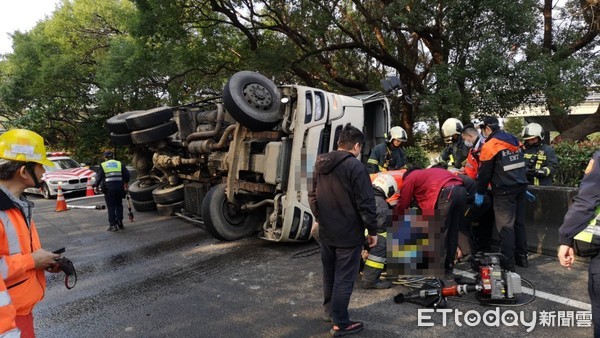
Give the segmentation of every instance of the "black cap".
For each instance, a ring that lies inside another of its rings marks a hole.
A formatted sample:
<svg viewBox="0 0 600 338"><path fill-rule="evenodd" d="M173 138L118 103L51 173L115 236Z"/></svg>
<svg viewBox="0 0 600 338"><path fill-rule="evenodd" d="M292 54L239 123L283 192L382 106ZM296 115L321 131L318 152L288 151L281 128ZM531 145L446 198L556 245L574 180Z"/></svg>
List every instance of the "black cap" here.
<svg viewBox="0 0 600 338"><path fill-rule="evenodd" d="M484 117L482 120L482 127L489 127L493 130L495 130L499 128L499 122L497 118L492 116L487 116L489 117Z"/></svg>

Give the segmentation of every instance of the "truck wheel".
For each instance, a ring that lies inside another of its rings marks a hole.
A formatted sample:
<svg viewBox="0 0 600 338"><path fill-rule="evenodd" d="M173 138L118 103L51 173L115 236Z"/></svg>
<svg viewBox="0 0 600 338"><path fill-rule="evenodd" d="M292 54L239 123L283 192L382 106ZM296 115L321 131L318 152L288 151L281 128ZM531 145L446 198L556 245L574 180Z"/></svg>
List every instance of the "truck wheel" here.
<svg viewBox="0 0 600 338"><path fill-rule="evenodd" d="M153 200L147 201L137 201L133 199L132 198L132 203L133 207L136 211L141 212L157 210L157 207Z"/></svg>
<svg viewBox="0 0 600 338"><path fill-rule="evenodd" d="M120 146L124 146L133 144L130 133L128 132L123 134L119 134L112 132L111 131L110 136L111 140L114 145Z"/></svg>
<svg viewBox="0 0 600 338"><path fill-rule="evenodd" d="M106 120L105 124L107 129L111 132L118 134L125 134L131 131L127 126L126 122L126 118L135 114L145 112L144 110L137 110L135 111L125 112L114 116Z"/></svg>
<svg viewBox="0 0 600 338"><path fill-rule="evenodd" d="M222 184L212 187L204 198L202 206L202 212L205 228L214 237L220 240L231 241L247 237L258 231L258 227L261 219L260 209L250 212L242 212L237 210L227 200L225 193L226 184Z"/></svg>
<svg viewBox="0 0 600 338"><path fill-rule="evenodd" d="M149 128L135 131L131 132L131 137L133 144L146 144L158 141L166 138L178 131L177 125L175 121L168 121L168 122Z"/></svg>
<svg viewBox="0 0 600 338"><path fill-rule="evenodd" d="M127 127L132 131L141 130L156 126L170 120L173 116L173 110L169 107L159 107L144 111L139 112L136 114L130 115L125 119Z"/></svg>
<svg viewBox="0 0 600 338"><path fill-rule="evenodd" d="M274 83L264 76L258 73L249 71L243 71L234 74L228 81L224 88L223 95L223 102L226 109L235 119L248 129L255 131L260 131L269 130L279 123L282 118L281 105L281 95Z"/></svg>
<svg viewBox="0 0 600 338"><path fill-rule="evenodd" d="M132 200L138 201L140 202L151 201L154 203L152 191L162 184L159 182L148 180L139 180L132 183L129 187L129 194Z"/></svg>
<svg viewBox="0 0 600 338"><path fill-rule="evenodd" d="M183 201L184 197L184 188L183 184L175 186L171 186L167 184L163 184L152 191L153 200L158 204L170 204L178 202Z"/></svg>

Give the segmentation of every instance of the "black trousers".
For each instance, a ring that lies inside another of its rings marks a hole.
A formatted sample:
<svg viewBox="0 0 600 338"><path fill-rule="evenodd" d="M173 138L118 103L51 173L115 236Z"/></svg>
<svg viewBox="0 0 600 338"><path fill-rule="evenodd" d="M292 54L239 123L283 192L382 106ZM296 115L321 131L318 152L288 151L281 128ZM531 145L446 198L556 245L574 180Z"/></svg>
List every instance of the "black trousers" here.
<svg viewBox="0 0 600 338"><path fill-rule="evenodd" d="M503 262L503 268L512 268L514 265L514 255L527 255L527 245L525 225L525 211L526 185L524 187L507 191L493 192L493 204L495 216L496 227L500 234L500 252L504 255Z"/></svg>
<svg viewBox="0 0 600 338"><path fill-rule="evenodd" d="M436 209L440 218L444 223L442 230L445 246L445 260L444 267L447 272L451 272L454 266L454 260L458 245L458 236L459 230L464 222L464 213L466 205L466 190L464 186L454 186L444 188L440 191L436 205Z"/></svg>
<svg viewBox="0 0 600 338"><path fill-rule="evenodd" d="M358 274L361 258L362 245L346 248L336 247L330 246L320 243L321 251L321 258L323 266L323 279L324 301L323 303L325 314L331 317L333 322L339 326L344 327L350 324L350 320L348 311L348 307L356 278Z"/></svg>
<svg viewBox="0 0 600 338"><path fill-rule="evenodd" d="M484 203L480 206L476 206L473 201L467 203L464 219L462 226L459 233L459 245L464 255L481 251L489 251L490 249L491 240L494 221L494 215L492 207L492 198L490 194L486 194L484 197ZM473 226L476 221L477 226Z"/></svg>
<svg viewBox="0 0 600 338"><path fill-rule="evenodd" d="M108 211L108 220L110 225L116 225L123 221L123 207L122 202L124 191L123 189L106 189L104 195Z"/></svg>

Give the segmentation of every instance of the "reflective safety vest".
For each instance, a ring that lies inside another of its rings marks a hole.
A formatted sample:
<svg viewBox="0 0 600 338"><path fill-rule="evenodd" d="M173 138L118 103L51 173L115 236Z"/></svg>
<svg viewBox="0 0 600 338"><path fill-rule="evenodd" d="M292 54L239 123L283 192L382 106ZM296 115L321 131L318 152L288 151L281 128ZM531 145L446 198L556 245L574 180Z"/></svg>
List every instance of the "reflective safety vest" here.
<svg viewBox="0 0 600 338"><path fill-rule="evenodd" d="M20 337L20 330L16 326L15 321L16 311L13 304L12 304L10 296L4 282L3 277L0 280L0 338L11 337ZM0 258L0 269L7 269L6 264L2 258Z"/></svg>
<svg viewBox="0 0 600 338"><path fill-rule="evenodd" d="M374 255L370 252L365 262L365 265L376 269L383 270L385 267L386 261L386 257L382 257ZM382 237L387 238L387 232L383 232L385 233L378 233L377 235ZM365 231L366 235L368 235L368 231Z"/></svg>
<svg viewBox="0 0 600 338"><path fill-rule="evenodd" d="M105 182L123 181L122 180L122 165L120 161L114 160L108 160L110 161L102 162L101 166L105 174Z"/></svg>
<svg viewBox="0 0 600 338"><path fill-rule="evenodd" d="M0 272L8 290L12 303L16 310L17 315L29 315L36 304L43 298L46 286L46 282L44 271L39 269L34 269L34 262L32 253L41 248L41 246L36 228L33 220L28 226L20 210L16 208L0 211L0 257L3 259L0 263Z"/></svg>
<svg viewBox="0 0 600 338"><path fill-rule="evenodd" d="M600 252L600 206L597 206L595 213L595 217L589 221L587 228L582 231L574 237L574 246L577 255L584 257L594 256Z"/></svg>
<svg viewBox="0 0 600 338"><path fill-rule="evenodd" d="M529 153L525 152L524 154L525 160L527 163L529 168L538 170L542 168L543 164L546 162L547 158L546 153L542 150L541 149L536 153ZM540 185L540 181L538 177L534 177L533 180L534 185L538 186ZM548 175L550 170L546 168L547 171L549 171L545 174Z"/></svg>

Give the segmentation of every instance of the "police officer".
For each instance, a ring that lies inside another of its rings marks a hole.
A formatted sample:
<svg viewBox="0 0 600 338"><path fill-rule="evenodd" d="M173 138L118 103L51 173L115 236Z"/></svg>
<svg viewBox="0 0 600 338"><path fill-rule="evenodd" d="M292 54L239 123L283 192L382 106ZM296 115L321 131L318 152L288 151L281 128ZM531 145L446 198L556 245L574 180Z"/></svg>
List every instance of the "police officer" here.
<svg viewBox="0 0 600 338"><path fill-rule="evenodd" d="M594 328L594 337L600 337L600 247L600 238L594 234L594 228L600 226L600 184L600 151L596 151L585 170L585 174L580 184L578 195L573 199L573 203L565 215L563 223L559 229L559 242L558 257L561 265L570 269L575 259L574 244L578 251L578 255L591 256L588 271L588 291L592 306L592 317Z"/></svg>
<svg viewBox="0 0 600 338"><path fill-rule="evenodd" d="M396 170L401 168L406 165L406 158L404 152L400 146L402 143L407 141L407 132L401 127L395 125L385 136L385 142L378 145L374 148L367 163L367 170L371 173L384 172L388 170Z"/></svg>
<svg viewBox="0 0 600 338"><path fill-rule="evenodd" d="M527 177L530 185L538 185L547 186L552 185L553 176L559 168L559 164L558 159L553 148L541 142L544 139L542 126L536 123L530 123L523 128L522 135L524 142L524 154L527 166Z"/></svg>
<svg viewBox="0 0 600 338"><path fill-rule="evenodd" d="M501 243L500 250L503 256L501 264L504 269L513 270L515 264L522 267L527 267L527 245L525 227L525 200L527 196L527 188L526 167L523 154L517 137L500 129L498 118L493 117L487 117L483 119L482 133L486 138L479 157L480 165L478 172L478 185L474 203L478 206L482 206L489 183L491 183L496 226L500 234Z"/></svg>
<svg viewBox="0 0 600 338"><path fill-rule="evenodd" d="M389 281L381 281L380 277L385 268L387 252L386 237L387 239L387 228L391 223L391 219L392 211L387 201L387 199L393 196L398 190L397 183L393 176L381 172L373 181L373 185L376 205L377 221L377 228L378 240L376 246L369 249L369 253L366 259L363 274L361 286L365 289L386 289L391 287L392 283Z"/></svg>
<svg viewBox="0 0 600 338"><path fill-rule="evenodd" d="M453 167L459 169L463 166L468 156L469 149L462 139L461 134L463 127L463 125L461 121L455 118L449 118L442 124L442 134L444 138L444 142L449 146L443 150L440 156L443 161L447 162L449 167Z"/></svg>
<svg viewBox="0 0 600 338"><path fill-rule="evenodd" d="M104 194L105 200L107 205L109 225L108 231L117 231L124 228L123 221L123 211L122 200L125 194L125 187L128 183L130 178L129 172L121 162L114 159L114 153L107 151L103 154L105 161L101 164L101 168L96 175L96 179L94 184L94 188L100 186Z"/></svg>

